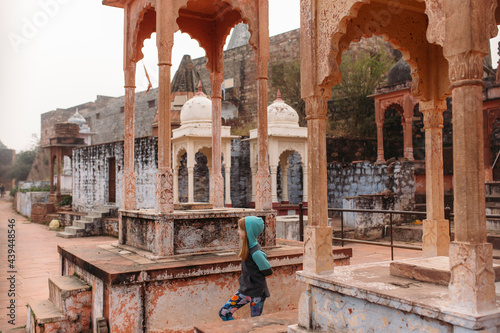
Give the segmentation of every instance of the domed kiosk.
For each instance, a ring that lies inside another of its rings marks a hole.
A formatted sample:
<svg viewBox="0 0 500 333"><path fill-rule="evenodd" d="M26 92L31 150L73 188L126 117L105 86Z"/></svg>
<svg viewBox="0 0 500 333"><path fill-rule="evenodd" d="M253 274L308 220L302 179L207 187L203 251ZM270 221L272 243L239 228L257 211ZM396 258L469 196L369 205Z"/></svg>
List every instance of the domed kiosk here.
<svg viewBox="0 0 500 333"><path fill-rule="evenodd" d="M377 163L385 163L383 133L385 118L385 114L388 109L394 109L398 111L401 117L401 123L403 130L404 140L403 157L409 161L414 161L413 150L413 141L412 137L413 133L413 121L414 109L418 102L418 98L414 97L411 92L412 77L411 76L411 67L402 57L389 71L387 79L387 85L383 87L377 88L373 96L375 101L375 117L377 128Z"/></svg>
<svg viewBox="0 0 500 333"><path fill-rule="evenodd" d="M271 172L271 185L273 209L278 209L278 215L287 215L287 211L280 212L279 204L289 204L288 178L290 156L295 153L299 155L303 174L302 185L302 201L307 202L308 195L307 190L307 127L299 127L299 118L297 112L282 100L280 91L278 90L276 100L267 108L268 116L269 163ZM250 161L252 172L252 201L255 202L255 181L258 168L258 157L257 128L250 131ZM278 169L279 165L281 170L282 192L281 203L278 197Z"/></svg>
<svg viewBox="0 0 500 333"><path fill-rule="evenodd" d="M187 154L188 185L188 203L191 204L195 202L194 189L195 185L194 172L196 161L195 155L199 152L203 154L207 157L207 165L211 175L212 149L212 102L202 91L201 81L198 87L198 91L195 96L186 102L181 109L180 117L181 125L179 128L172 131L172 146L174 185L174 202L179 208L179 169L181 165L181 159L184 154ZM231 136L229 126L221 126L221 149L224 159L223 163L225 172L225 207L231 207L230 189L231 153L231 139L238 136Z"/></svg>

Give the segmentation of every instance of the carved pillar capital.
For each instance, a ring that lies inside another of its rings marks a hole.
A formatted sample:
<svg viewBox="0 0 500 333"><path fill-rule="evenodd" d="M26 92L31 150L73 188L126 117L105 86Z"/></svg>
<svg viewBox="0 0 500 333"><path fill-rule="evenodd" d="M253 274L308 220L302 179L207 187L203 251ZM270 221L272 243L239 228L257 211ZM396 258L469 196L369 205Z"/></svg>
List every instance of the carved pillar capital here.
<svg viewBox="0 0 500 333"><path fill-rule="evenodd" d="M443 128L443 112L447 110L446 100L434 101L433 99L428 101L420 101L420 111L424 116L424 129L431 128Z"/></svg>
<svg viewBox="0 0 500 333"><path fill-rule="evenodd" d="M315 95L304 98L306 105L306 120L319 119L327 119L327 103L330 96L319 96Z"/></svg>
<svg viewBox="0 0 500 333"><path fill-rule="evenodd" d="M470 51L452 55L446 56L449 64L449 78L453 88L465 85L483 85L482 79L483 75L483 59L485 54L475 51Z"/></svg>

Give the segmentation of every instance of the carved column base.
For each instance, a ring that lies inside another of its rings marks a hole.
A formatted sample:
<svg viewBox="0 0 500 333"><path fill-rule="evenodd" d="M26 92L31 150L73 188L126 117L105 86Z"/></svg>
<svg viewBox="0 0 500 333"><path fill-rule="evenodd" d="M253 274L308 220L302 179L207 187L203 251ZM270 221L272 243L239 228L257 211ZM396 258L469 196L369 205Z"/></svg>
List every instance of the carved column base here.
<svg viewBox="0 0 500 333"><path fill-rule="evenodd" d="M256 175L255 205L256 209L268 210L272 209L271 177L269 171L264 169L259 169Z"/></svg>
<svg viewBox="0 0 500 333"><path fill-rule="evenodd" d="M132 210L136 209L136 179L135 172L129 171L124 171L123 178L123 203L122 207L127 210Z"/></svg>
<svg viewBox="0 0 500 333"><path fill-rule="evenodd" d="M327 274L333 272L334 263L333 265L332 242L332 227L309 226L305 228L304 235L304 252L303 267L304 271L310 272L316 274Z"/></svg>
<svg viewBox="0 0 500 333"><path fill-rule="evenodd" d="M155 222L155 248L157 256L165 256L174 255L174 226L173 219L170 219L164 216L162 219Z"/></svg>
<svg viewBox="0 0 500 333"><path fill-rule="evenodd" d="M210 201L212 204L214 208L220 208L224 207L224 180L221 174L220 173L216 173L211 175L210 180Z"/></svg>
<svg viewBox="0 0 500 333"><path fill-rule="evenodd" d="M493 247L491 243L474 244L455 242L450 243L450 264L451 278L449 288L451 303L459 307L460 311L476 315L495 309L495 273L493 269L492 256Z"/></svg>
<svg viewBox="0 0 500 333"><path fill-rule="evenodd" d="M171 168L158 168L156 179L156 211L164 213L172 213L174 205L173 202L173 173Z"/></svg>
<svg viewBox="0 0 500 333"><path fill-rule="evenodd" d="M445 256L449 256L449 246L450 242L449 229L449 221L445 219L434 220L432 219L427 219L423 221L423 238L422 251L424 257Z"/></svg>

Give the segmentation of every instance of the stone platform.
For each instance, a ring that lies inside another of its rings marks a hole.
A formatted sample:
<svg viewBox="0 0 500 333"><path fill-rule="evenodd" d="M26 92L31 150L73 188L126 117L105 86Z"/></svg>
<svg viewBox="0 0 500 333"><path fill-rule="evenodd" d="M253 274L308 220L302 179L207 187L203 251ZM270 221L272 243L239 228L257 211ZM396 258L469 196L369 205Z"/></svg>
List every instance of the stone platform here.
<svg viewBox="0 0 500 333"><path fill-rule="evenodd" d="M329 331L350 332L457 332L494 332L500 324L500 310L498 309L487 314L477 315L466 313L450 300L447 286L394 276L390 274L390 262L381 262L353 266L335 267L334 272L328 275L318 275L301 271L297 273L298 279L311 287L301 295L299 309L299 325L289 326L289 332L312 332L311 328L314 327ZM500 300L497 294L497 305Z"/></svg>
<svg viewBox="0 0 500 333"><path fill-rule="evenodd" d="M274 211L264 210L229 208L222 208L218 209L178 210L168 214L158 213L153 210L119 210L119 243L149 252L149 257L155 259L171 256L170 255L233 250L239 247L239 240L237 232L237 221L243 217L253 215L260 217L264 220L265 229L258 239L261 246L270 247L275 245L276 235L276 217Z"/></svg>
<svg viewBox="0 0 500 333"><path fill-rule="evenodd" d="M287 327L297 322L298 314L297 310L291 310L270 314L264 314L259 317L248 318L232 321L212 323L198 326L194 328L194 333L225 333L229 332L234 333L287 333Z"/></svg>
<svg viewBox="0 0 500 333"><path fill-rule="evenodd" d="M451 273L449 267L449 257L443 256L439 256L437 257L408 259L391 262L390 267L390 271L391 275L412 279L419 281L441 284L446 286L450 283ZM500 281L500 265L496 264L493 264L493 268L495 272L495 282Z"/></svg>
<svg viewBox="0 0 500 333"><path fill-rule="evenodd" d="M192 332L194 326L219 321L218 312L220 308L238 288L238 278L240 274L240 260L234 251L176 255L170 257L154 260L132 251L126 250L117 245L84 245L65 247L58 247L62 262L62 275L77 275L92 288L92 318L94 325L97 318L102 317L106 318L111 332ZM280 245L265 249L274 272L267 280L272 295L266 302L265 313L272 313L297 308L300 295L305 289L304 284L296 280L295 271L302 269L302 247ZM242 309L235 314L235 318L250 317L248 307Z"/></svg>

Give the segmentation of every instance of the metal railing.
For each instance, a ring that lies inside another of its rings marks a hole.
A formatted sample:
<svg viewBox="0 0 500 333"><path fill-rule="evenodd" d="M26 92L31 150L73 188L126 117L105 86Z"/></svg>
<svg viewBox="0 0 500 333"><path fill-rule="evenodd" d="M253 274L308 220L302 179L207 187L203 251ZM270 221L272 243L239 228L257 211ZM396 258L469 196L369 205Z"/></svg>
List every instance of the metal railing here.
<svg viewBox="0 0 500 333"><path fill-rule="evenodd" d="M398 248L416 250L422 250L421 246L404 245L400 244L394 244L393 235L393 215L407 215L422 216L425 218L427 214L426 212L409 211L383 210L350 209L329 208L327 212L340 212L341 222L341 237L332 237L332 240L341 242L341 246L344 247L344 242L357 243L377 246L390 247L391 249L391 260L394 260L394 248ZM390 214L389 221L391 222L385 227L389 226L390 230L390 243L373 241L360 240L356 239L344 238L344 212L352 212L374 214ZM455 215L452 211L450 207L445 207L445 219L449 221L449 231L450 239L451 241L453 236L452 231L452 221ZM304 227L303 210L303 204L302 201L299 205L299 236L301 241L303 241L303 231ZM487 214L485 219L492 220L496 220L500 221L500 215Z"/></svg>

